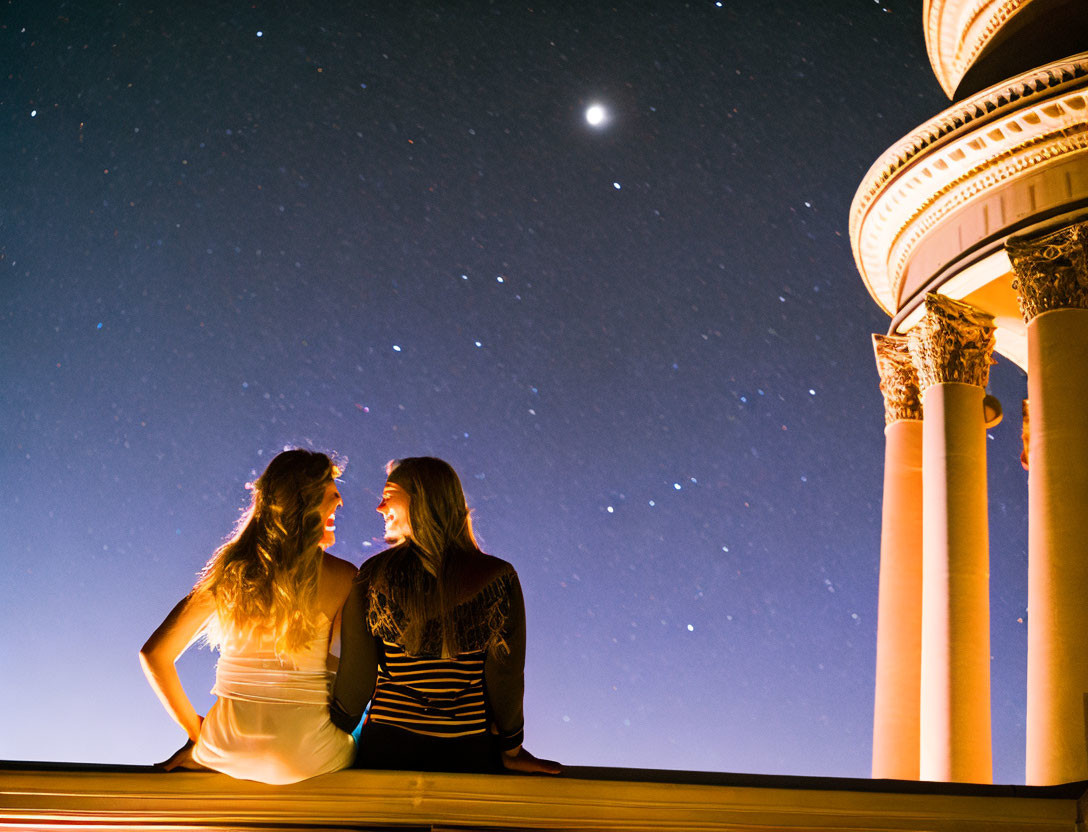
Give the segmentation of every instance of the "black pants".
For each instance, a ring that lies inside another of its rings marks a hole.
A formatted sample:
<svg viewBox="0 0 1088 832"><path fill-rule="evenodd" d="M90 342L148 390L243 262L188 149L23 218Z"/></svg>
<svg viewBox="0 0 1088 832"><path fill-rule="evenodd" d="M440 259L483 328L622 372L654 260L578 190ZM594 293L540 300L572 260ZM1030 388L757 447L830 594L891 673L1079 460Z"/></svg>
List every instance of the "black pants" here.
<svg viewBox="0 0 1088 832"><path fill-rule="evenodd" d="M443 738L423 735L368 719L360 731L358 750L354 764L355 768L419 771L494 773L504 771L499 752L492 736L486 733L454 738Z"/></svg>

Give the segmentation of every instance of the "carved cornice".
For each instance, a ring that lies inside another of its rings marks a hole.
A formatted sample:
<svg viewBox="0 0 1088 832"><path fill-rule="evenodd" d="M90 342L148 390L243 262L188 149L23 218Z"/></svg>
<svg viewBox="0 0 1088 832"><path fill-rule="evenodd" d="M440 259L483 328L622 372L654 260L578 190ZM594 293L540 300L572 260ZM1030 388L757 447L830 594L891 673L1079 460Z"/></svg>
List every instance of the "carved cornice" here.
<svg viewBox="0 0 1088 832"><path fill-rule="evenodd" d="M899 420L922 420L922 409L917 372L912 362L907 336L873 334L872 339L880 381L880 390L884 398L885 414L885 423L889 425Z"/></svg>
<svg viewBox="0 0 1088 832"><path fill-rule="evenodd" d="M950 382L970 384L984 388L987 384L994 344L994 330L993 317L956 300L932 293L925 297L925 316L909 333L909 349L918 377L919 387L923 392L935 384Z"/></svg>
<svg viewBox="0 0 1088 832"><path fill-rule="evenodd" d="M1088 52L1038 69L989 89L951 107L888 149L870 169L855 195L850 211L849 231L856 264L871 295L890 314L894 316L909 260L921 240L951 213L984 196L994 188L1047 164L1078 154L1088 155Z"/></svg>
<svg viewBox="0 0 1088 832"><path fill-rule="evenodd" d="M925 3L923 13L926 44L930 62L938 81L947 95L952 98L957 87L976 59L1007 21L1029 4L1032 0L931 0Z"/></svg>
<svg viewBox="0 0 1088 832"><path fill-rule="evenodd" d="M1013 284L1024 320L1028 323L1038 315L1049 310L1067 308L1088 309L1088 223L1079 223L1036 237L1014 237L1007 240L1006 247L1016 274Z"/></svg>

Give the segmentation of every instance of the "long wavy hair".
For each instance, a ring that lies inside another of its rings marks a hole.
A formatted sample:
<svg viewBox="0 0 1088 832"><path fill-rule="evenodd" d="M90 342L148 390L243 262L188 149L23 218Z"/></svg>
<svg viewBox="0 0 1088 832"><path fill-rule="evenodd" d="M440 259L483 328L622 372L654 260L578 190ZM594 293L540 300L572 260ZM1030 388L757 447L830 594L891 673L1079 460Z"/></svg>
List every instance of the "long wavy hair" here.
<svg viewBox="0 0 1088 832"><path fill-rule="evenodd" d="M453 614L460 599L464 564L467 558L480 552L472 527L471 515L458 475L447 462L433 457L413 457L390 461L387 465L387 481L403 488L409 496L409 519L411 534L409 540L394 549L378 565L373 581L377 587L390 593L406 618L402 633L408 653L418 653L429 621L437 623L441 633L442 654L447 658L463 651Z"/></svg>
<svg viewBox="0 0 1088 832"><path fill-rule="evenodd" d="M317 634L317 586L322 557L320 543L324 533L320 510L328 484L341 473L342 466L325 454L296 448L279 453L251 486L252 502L240 519L231 537L210 557L194 589L213 594L217 615L206 635L212 646L221 646L228 634L247 635L259 630L273 633L276 653L283 655L295 654Z"/></svg>

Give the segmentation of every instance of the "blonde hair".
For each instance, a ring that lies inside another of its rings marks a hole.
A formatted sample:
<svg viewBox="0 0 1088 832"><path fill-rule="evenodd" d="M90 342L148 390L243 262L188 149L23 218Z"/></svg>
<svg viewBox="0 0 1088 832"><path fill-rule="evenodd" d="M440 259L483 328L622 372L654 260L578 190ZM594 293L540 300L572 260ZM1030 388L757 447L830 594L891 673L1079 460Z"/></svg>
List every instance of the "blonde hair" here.
<svg viewBox="0 0 1088 832"><path fill-rule="evenodd" d="M259 630L272 632L276 654L287 655L300 651L317 633L317 585L323 553L320 544L324 532L320 509L328 484L339 475L342 467L325 454L295 448L278 454L252 486L252 502L240 519L232 536L210 557L194 589L212 594L217 614L206 634L209 644L219 647L230 633L245 636Z"/></svg>

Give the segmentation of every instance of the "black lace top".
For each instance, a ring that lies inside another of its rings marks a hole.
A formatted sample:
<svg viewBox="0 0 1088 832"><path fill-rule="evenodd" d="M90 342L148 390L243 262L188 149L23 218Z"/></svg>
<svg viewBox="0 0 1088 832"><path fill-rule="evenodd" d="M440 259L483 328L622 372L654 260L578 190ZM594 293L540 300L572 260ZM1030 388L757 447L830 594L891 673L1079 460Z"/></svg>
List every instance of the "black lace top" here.
<svg viewBox="0 0 1088 832"><path fill-rule="evenodd" d="M341 659L330 707L333 722L344 731L352 731L370 700L369 719L428 736L460 737L496 729L501 749L513 749L522 743L525 634L524 603L517 574L507 562L481 554L471 568L480 587L454 608L451 618L460 652L443 658L441 626L434 618L423 623L418 650L407 652L405 635L412 623L396 601L399 587L421 579L419 560L400 557L383 563L395 550L388 550L367 561L360 570L343 611L341 630Z"/></svg>
<svg viewBox="0 0 1088 832"><path fill-rule="evenodd" d="M457 605L451 616L457 642L463 652L502 650L508 652L505 635L510 615L510 603L517 577L512 567L507 566L473 595ZM399 564L388 564L381 584L369 577L377 567L366 568L374 559L365 564L359 575L368 582L367 623L372 634L385 640L400 644L407 644L406 631L410 624L407 614L397 603L398 591L422 581L425 593L436 593L436 579L424 570L418 560L401 558ZM441 624L435 617L424 622L419 646L414 653L426 657L441 656L443 650Z"/></svg>

